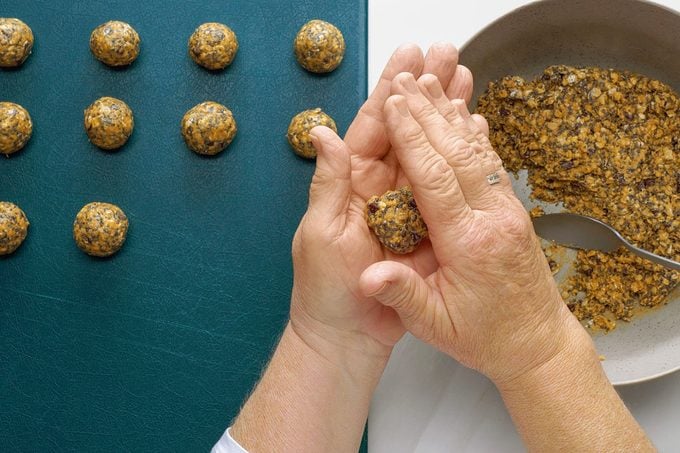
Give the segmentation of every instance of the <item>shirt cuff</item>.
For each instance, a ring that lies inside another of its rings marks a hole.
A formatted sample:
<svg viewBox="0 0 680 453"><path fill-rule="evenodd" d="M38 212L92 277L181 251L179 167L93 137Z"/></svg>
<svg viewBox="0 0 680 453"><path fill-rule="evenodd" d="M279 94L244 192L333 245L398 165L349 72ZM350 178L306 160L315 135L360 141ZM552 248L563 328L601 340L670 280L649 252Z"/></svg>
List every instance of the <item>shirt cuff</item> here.
<svg viewBox="0 0 680 453"><path fill-rule="evenodd" d="M214 447L212 448L211 453L248 453L245 449L238 444L230 435L230 428L228 428Z"/></svg>

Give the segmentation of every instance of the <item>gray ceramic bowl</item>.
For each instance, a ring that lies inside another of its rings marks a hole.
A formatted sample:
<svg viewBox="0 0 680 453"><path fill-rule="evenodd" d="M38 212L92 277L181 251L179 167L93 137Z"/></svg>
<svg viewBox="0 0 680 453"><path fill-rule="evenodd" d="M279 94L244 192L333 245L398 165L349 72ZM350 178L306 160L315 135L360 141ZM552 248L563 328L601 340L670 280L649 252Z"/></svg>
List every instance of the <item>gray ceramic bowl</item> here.
<svg viewBox="0 0 680 453"><path fill-rule="evenodd" d="M469 67L475 76L474 104L489 82L509 74L532 78L542 73L543 69L552 64L589 65L630 70L661 80L680 92L680 13L652 3L636 0L543 0L520 8L504 16L481 31L461 49L461 63ZM658 377L680 369L680 290L675 290L666 306L626 323L620 322L618 328L607 335L594 335L599 353L605 356L604 367L609 379L615 384L626 384L640 382ZM515 183L515 190L529 209L538 203L529 200L525 176ZM543 205L548 212L560 209Z"/></svg>

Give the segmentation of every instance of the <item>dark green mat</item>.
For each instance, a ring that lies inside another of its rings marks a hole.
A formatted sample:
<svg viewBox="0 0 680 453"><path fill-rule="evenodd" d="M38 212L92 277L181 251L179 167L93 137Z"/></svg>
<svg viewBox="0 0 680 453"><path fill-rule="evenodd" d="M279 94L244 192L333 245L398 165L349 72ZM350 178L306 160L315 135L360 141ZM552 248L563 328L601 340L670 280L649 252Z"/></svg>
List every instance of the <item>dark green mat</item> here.
<svg viewBox="0 0 680 453"><path fill-rule="evenodd" d="M366 0L131 1L7 0L0 7L0 16L21 18L31 26L37 39L33 54L20 70L0 72L0 98L24 105L34 118L35 133L27 148L10 159L0 158L0 199L20 204L31 221L29 237L15 255L0 260L0 446L1 451L207 451L219 437L258 377L287 317L291 284L290 240L306 207L308 186L315 164L296 157L289 149L284 136L290 117L302 109L320 106L334 117L343 133L366 94ZM113 259L95 260L78 251L71 238L72 219L83 204L97 200L121 205L132 221L127 244ZM240 130L232 146L217 158L201 158L186 149L179 133L179 121L186 110L205 99L218 101L233 109ZM349 50L341 68L326 78L307 74L297 65L291 52L294 34L305 21L319 17L335 23L344 31ZM84 107L104 94L123 99L134 109L136 126L130 142L118 153L106 153L90 145L81 125ZM205 21L225 22L236 31L242 46L232 67L216 75L199 68L186 55L186 41L196 26ZM93 27L110 19L126 20L137 29L143 42L140 58L128 69L112 70L91 57L87 43Z"/></svg>

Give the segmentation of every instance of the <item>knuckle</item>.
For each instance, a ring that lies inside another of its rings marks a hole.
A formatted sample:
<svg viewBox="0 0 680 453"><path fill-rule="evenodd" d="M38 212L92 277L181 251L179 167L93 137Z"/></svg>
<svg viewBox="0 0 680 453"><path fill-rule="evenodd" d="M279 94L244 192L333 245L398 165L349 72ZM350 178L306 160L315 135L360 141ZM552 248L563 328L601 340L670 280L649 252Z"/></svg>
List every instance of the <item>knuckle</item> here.
<svg viewBox="0 0 680 453"><path fill-rule="evenodd" d="M418 147L422 148L427 147L429 143L423 131L418 126L413 125L411 126L402 128L400 133L401 139L404 143L408 143L412 147Z"/></svg>
<svg viewBox="0 0 680 453"><path fill-rule="evenodd" d="M433 156L424 160L422 164L424 177L423 183L428 191L442 192L445 188L447 191L455 179L454 171L453 170L444 159L439 156Z"/></svg>
<svg viewBox="0 0 680 453"><path fill-rule="evenodd" d="M439 116L439 112L435 106L428 102L423 102L413 107L412 112L414 117L424 119L431 121L435 120Z"/></svg>

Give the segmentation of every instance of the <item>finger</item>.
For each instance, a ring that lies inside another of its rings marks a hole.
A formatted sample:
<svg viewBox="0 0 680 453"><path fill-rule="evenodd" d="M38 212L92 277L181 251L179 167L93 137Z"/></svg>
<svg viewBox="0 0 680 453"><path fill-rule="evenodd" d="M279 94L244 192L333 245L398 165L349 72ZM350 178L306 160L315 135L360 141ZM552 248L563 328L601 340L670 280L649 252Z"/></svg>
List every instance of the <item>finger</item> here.
<svg viewBox="0 0 680 453"><path fill-rule="evenodd" d="M453 44L445 42L440 42L432 45L428 51L425 57L422 74L432 74L438 78L443 86L448 86L456 73L458 64L458 50Z"/></svg>
<svg viewBox="0 0 680 453"><path fill-rule="evenodd" d="M323 223L329 227L336 226L340 232L344 227L351 196L351 169L349 149L345 143L330 128L319 126L310 131L310 137L317 151L316 168L311 183L309 197L309 212Z"/></svg>
<svg viewBox="0 0 680 453"><path fill-rule="evenodd" d="M422 92L428 91L431 98L440 100L440 104L450 104L445 95L437 79L428 75L423 76L419 85L411 74L400 74L393 80L393 91L403 95L414 118L419 123L432 147L443 156L454 171L468 205L473 209L483 210L492 208L498 201L497 195L490 187L480 161L475 153L479 147L464 118L462 118L457 108L450 109L454 114L454 118L447 120Z"/></svg>
<svg viewBox="0 0 680 453"><path fill-rule="evenodd" d="M488 138L490 133L489 129L489 125L486 119L481 115L477 114L472 114L472 118L476 125L482 133L483 134Z"/></svg>
<svg viewBox="0 0 680 453"><path fill-rule="evenodd" d="M473 76L470 70L466 67L462 65L458 65L454 76L451 82L448 86L442 82L442 86L446 87L446 96L450 99L463 99L466 103L470 102L473 92Z"/></svg>
<svg viewBox="0 0 680 453"><path fill-rule="evenodd" d="M501 181L494 187L501 188L507 192L514 194L509 176L504 168L502 160L495 151L489 139L489 128L488 123L483 116L476 114L470 114L465 103L459 100L451 101L460 113L465 119L469 128L472 130L475 138L481 146L475 148L478 156L482 164L485 174L489 175L497 173Z"/></svg>
<svg viewBox="0 0 680 453"><path fill-rule="evenodd" d="M372 265L365 270L360 277L359 284L361 291L368 297L372 297L382 304L395 310L406 328L417 337L427 342L436 342L443 332L435 330L442 320L449 320L448 314L440 294L435 290L413 269L401 263L390 261L383 261Z"/></svg>
<svg viewBox="0 0 680 453"><path fill-rule="evenodd" d="M345 135L345 141L353 154L368 158L380 159L386 154L390 147L389 141L386 134L384 124L383 106L390 93L392 79L401 72L410 72L419 76L423 67L424 61L421 49L416 44L405 44L398 48L391 57L384 70L373 92L363 105Z"/></svg>
<svg viewBox="0 0 680 453"><path fill-rule="evenodd" d="M459 234L456 230L468 224L473 214L467 203L453 170L442 156L432 148L422 128L409 111L406 99L398 94L389 98L385 105L387 131L400 164L407 178L410 182L421 213L428 227L431 241L440 260L450 258L448 248L444 245L451 242Z"/></svg>

